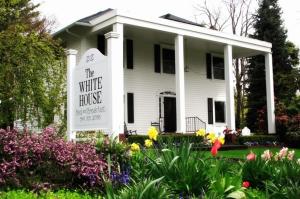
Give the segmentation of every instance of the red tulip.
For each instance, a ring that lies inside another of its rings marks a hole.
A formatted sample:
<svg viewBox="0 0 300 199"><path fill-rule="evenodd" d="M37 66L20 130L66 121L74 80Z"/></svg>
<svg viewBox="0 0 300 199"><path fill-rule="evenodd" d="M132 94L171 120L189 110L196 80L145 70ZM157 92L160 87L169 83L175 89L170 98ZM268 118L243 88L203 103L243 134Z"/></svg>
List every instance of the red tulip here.
<svg viewBox="0 0 300 199"><path fill-rule="evenodd" d="M250 187L250 182L248 181L244 181L242 184L242 186L246 188Z"/></svg>
<svg viewBox="0 0 300 199"><path fill-rule="evenodd" d="M212 156L216 156L219 148L221 148L222 145L221 142L217 139L214 143L211 149L211 152Z"/></svg>
<svg viewBox="0 0 300 199"><path fill-rule="evenodd" d="M247 156L247 160L252 161L256 159L256 155L252 152L250 152Z"/></svg>

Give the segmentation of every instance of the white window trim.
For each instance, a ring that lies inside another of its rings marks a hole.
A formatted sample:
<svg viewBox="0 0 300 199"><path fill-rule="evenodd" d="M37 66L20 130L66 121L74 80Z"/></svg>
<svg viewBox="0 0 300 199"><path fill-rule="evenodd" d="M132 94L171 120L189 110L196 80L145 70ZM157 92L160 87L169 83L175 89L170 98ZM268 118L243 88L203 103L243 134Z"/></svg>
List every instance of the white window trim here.
<svg viewBox="0 0 300 199"><path fill-rule="evenodd" d="M216 98L215 100L213 97L213 118L214 124L219 125L226 125L226 101L225 99L221 99L220 97L220 99ZM215 102L224 102L224 120L225 118L224 122L216 122L216 118L215 115L216 117Z"/></svg>
<svg viewBox="0 0 300 199"><path fill-rule="evenodd" d="M160 49L161 47L160 54L160 68L161 66L160 71L162 72L160 72L161 74L170 75L174 76L176 72L176 70L174 74L166 73L163 72L163 49L167 49L176 51L175 50L175 49L174 45L166 44L160 44ZM176 67L175 64L174 67Z"/></svg>

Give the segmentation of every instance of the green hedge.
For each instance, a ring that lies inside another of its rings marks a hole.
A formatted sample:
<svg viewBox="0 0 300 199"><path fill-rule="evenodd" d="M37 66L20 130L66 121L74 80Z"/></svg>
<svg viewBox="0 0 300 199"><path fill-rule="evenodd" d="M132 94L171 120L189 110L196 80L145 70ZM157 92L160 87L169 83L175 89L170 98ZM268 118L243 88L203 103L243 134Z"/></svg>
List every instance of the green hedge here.
<svg viewBox="0 0 300 199"><path fill-rule="evenodd" d="M296 148L300 148L300 131L296 131L298 132L288 132L285 136L285 140L284 138L285 144L289 147Z"/></svg>
<svg viewBox="0 0 300 199"><path fill-rule="evenodd" d="M238 137L238 140L240 144L243 144L247 142L257 142L259 144L264 145L268 143L269 142L278 142L279 140L278 136L272 135L253 135L249 136L242 136Z"/></svg>
<svg viewBox="0 0 300 199"><path fill-rule="evenodd" d="M195 143L199 143L203 141L203 138L201 137L197 137L194 133L192 134L184 134L174 133L172 134L162 134L158 135L158 139L160 143L161 142L166 143L171 141L175 143L180 143L188 141L188 142ZM144 140L149 139L147 135L132 135L128 137L128 142L131 143L138 143L142 145L144 145Z"/></svg>

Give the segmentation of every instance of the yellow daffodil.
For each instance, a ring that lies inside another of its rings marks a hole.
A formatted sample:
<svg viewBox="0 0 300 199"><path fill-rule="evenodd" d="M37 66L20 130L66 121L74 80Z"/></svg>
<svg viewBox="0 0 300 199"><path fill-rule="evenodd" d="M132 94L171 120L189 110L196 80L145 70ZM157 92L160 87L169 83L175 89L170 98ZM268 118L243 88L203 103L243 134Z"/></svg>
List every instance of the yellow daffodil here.
<svg viewBox="0 0 300 199"><path fill-rule="evenodd" d="M146 138L145 143L144 145L148 148L149 148L154 145L153 144L152 140L148 139L147 140Z"/></svg>
<svg viewBox="0 0 300 199"><path fill-rule="evenodd" d="M212 132L207 135L207 139L211 141L213 143L216 139L215 133Z"/></svg>
<svg viewBox="0 0 300 199"><path fill-rule="evenodd" d="M150 127L148 131L148 135L151 140L157 141L158 132L157 131L155 127Z"/></svg>
<svg viewBox="0 0 300 199"><path fill-rule="evenodd" d="M130 148L132 152L136 152L140 151L140 148L138 144L134 143L132 143Z"/></svg>
<svg viewBox="0 0 300 199"><path fill-rule="evenodd" d="M204 137L206 133L205 130L206 129L200 129L196 132L196 136L199 136Z"/></svg>
<svg viewBox="0 0 300 199"><path fill-rule="evenodd" d="M221 144L223 145L225 142L225 141L224 137L219 137L218 139Z"/></svg>

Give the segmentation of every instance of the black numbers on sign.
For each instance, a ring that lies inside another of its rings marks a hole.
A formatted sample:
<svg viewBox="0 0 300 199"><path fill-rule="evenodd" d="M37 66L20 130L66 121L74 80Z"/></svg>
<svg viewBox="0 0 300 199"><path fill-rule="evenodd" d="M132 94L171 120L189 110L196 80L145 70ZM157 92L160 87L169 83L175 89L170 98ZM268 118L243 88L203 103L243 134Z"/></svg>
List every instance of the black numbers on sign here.
<svg viewBox="0 0 300 199"><path fill-rule="evenodd" d="M86 59L86 63L88 63L94 61L94 54L91 54L87 56Z"/></svg>

